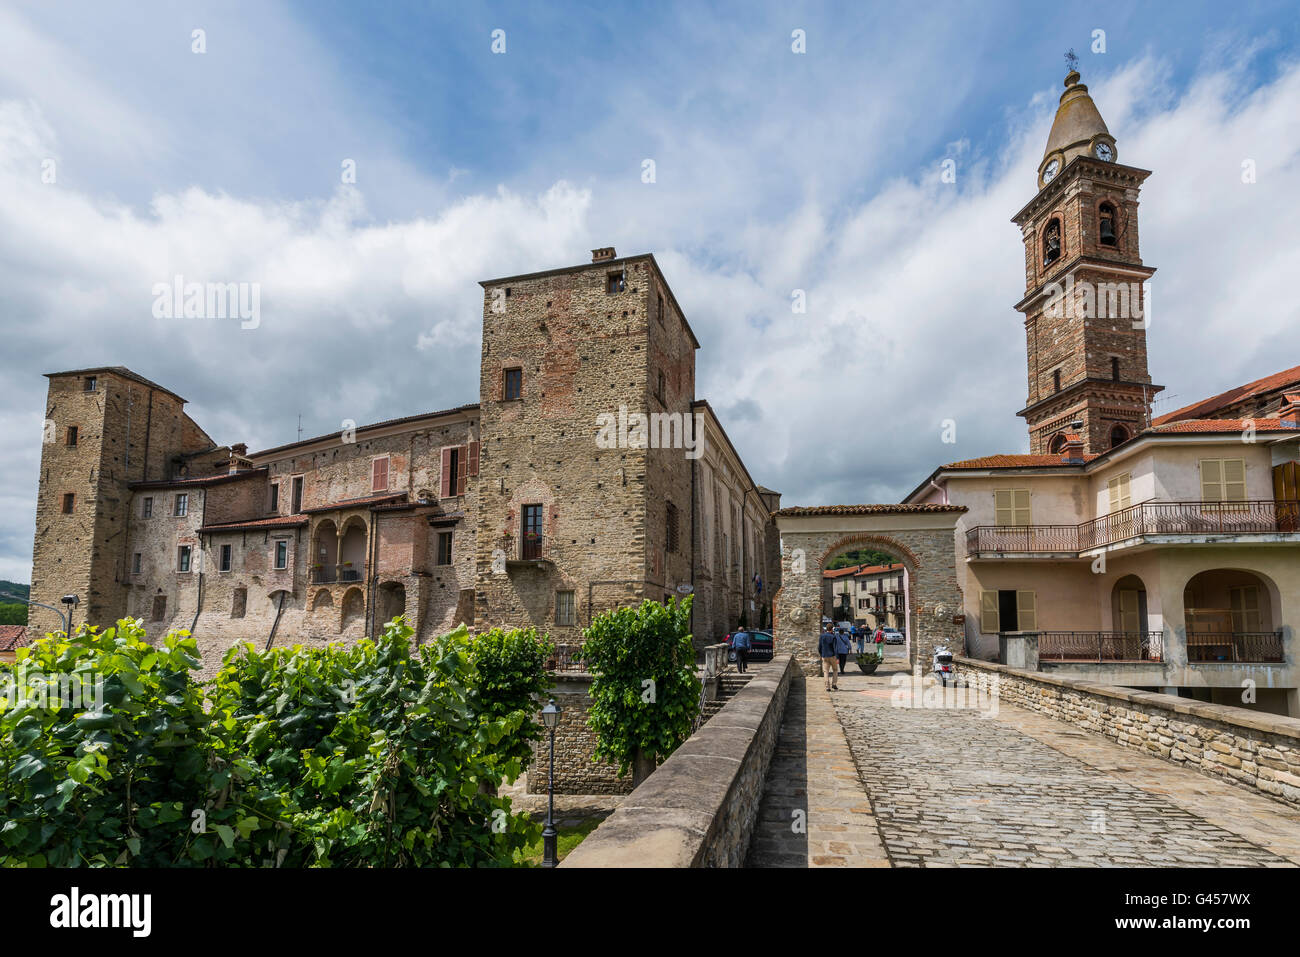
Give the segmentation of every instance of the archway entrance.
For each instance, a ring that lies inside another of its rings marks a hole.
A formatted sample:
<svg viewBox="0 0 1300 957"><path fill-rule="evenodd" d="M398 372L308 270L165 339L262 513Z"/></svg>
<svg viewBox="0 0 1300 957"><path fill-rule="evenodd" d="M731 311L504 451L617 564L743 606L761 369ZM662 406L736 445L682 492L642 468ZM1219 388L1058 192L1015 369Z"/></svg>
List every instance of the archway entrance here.
<svg viewBox="0 0 1300 957"><path fill-rule="evenodd" d="M957 654L964 653L964 622L962 596L956 580L955 524L966 507L937 504L910 505L863 505L781 509L775 516L781 538L782 585L774 599L774 635L777 653L793 653L805 669L814 673L819 666L816 650L824 603L823 572L835 558L857 547L889 553L902 568L904 582L894 614L903 616L911 669L928 663L936 646L944 645Z"/></svg>

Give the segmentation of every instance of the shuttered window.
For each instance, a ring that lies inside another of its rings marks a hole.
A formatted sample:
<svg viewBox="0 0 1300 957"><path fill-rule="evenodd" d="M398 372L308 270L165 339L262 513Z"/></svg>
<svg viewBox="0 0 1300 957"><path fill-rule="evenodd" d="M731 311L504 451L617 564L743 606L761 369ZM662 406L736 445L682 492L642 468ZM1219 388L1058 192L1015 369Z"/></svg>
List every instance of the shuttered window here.
<svg viewBox="0 0 1300 957"><path fill-rule="evenodd" d="M1112 478L1108 482L1109 508L1112 513L1127 508L1131 505L1131 476L1129 472Z"/></svg>
<svg viewBox="0 0 1300 957"><path fill-rule="evenodd" d="M1258 632L1262 630L1258 588L1253 585L1233 587L1229 589L1233 628L1237 632Z"/></svg>
<svg viewBox="0 0 1300 957"><path fill-rule="evenodd" d="M984 633L995 633L1001 631L999 616L999 596L997 591L981 591L981 609L980 630Z"/></svg>
<svg viewBox="0 0 1300 957"><path fill-rule="evenodd" d="M995 491L995 525L1031 525L1030 493L1028 489L1000 489Z"/></svg>
<svg viewBox="0 0 1300 957"><path fill-rule="evenodd" d="M1018 620L1017 625L1017 631L1037 631L1036 608L1036 592L1029 590L1016 591L1016 603Z"/></svg>
<svg viewBox="0 0 1300 957"><path fill-rule="evenodd" d="M372 463L372 491L378 492L388 490L389 466L389 458L385 456L374 459Z"/></svg>
<svg viewBox="0 0 1300 957"><path fill-rule="evenodd" d="M1246 502L1245 466L1244 459L1204 459L1200 461L1201 475L1202 500L1208 502Z"/></svg>

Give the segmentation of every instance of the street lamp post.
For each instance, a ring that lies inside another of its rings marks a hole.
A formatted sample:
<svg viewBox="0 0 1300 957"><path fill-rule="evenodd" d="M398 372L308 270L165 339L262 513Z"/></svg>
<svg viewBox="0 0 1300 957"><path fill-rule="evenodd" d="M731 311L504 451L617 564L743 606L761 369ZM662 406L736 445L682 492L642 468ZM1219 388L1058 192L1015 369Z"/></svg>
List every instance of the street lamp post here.
<svg viewBox="0 0 1300 957"><path fill-rule="evenodd" d="M0 598L4 598L23 602L29 605L40 607L51 611L58 615L61 622L65 624L65 629L64 633L70 637L71 625L71 608L67 615L55 607L23 597L6 593L0 593ZM63 600L66 604L68 597L76 598L74 596L65 596Z"/></svg>
<svg viewBox="0 0 1300 957"><path fill-rule="evenodd" d="M557 845L558 833L554 823L554 776L555 732L562 709L556 706L554 698L550 698L548 704L542 710L541 715L544 726L548 729L550 750L548 784L548 809L543 831L543 855L542 866L552 868L558 866Z"/></svg>
<svg viewBox="0 0 1300 957"><path fill-rule="evenodd" d="M67 622L66 620L67 628L66 634L70 639L72 636L72 623L73 613L75 609L79 604L79 597L75 594L69 594L61 597L61 602L68 607Z"/></svg>

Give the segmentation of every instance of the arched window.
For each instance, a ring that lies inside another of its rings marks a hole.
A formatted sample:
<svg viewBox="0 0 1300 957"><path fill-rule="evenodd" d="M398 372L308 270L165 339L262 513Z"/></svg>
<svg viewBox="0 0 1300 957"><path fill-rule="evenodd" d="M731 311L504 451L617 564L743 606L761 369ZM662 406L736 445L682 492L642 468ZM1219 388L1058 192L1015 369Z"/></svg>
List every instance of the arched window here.
<svg viewBox="0 0 1300 957"><path fill-rule="evenodd" d="M1128 430L1123 425L1115 425L1112 429L1110 435L1110 443L1112 448L1117 446L1128 440L1129 436Z"/></svg>
<svg viewBox="0 0 1300 957"><path fill-rule="evenodd" d="M1064 433L1058 433L1050 440L1048 448L1049 454L1061 454L1065 447L1067 440Z"/></svg>
<svg viewBox="0 0 1300 957"><path fill-rule="evenodd" d="M1047 266L1059 259L1062 251L1060 220L1054 219L1048 223L1043 235L1043 265Z"/></svg>
<svg viewBox="0 0 1300 957"><path fill-rule="evenodd" d="M1099 208L1099 241L1101 245L1117 246L1116 209L1111 203L1103 203Z"/></svg>

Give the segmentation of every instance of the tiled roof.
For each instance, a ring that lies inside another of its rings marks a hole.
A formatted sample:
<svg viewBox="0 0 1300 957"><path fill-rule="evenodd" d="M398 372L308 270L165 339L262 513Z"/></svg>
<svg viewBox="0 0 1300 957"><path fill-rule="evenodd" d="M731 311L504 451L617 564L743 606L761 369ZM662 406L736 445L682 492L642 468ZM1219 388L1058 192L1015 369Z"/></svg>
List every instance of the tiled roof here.
<svg viewBox="0 0 1300 957"><path fill-rule="evenodd" d="M304 515L289 515L285 516L274 516L261 519L206 525L200 528L200 532L222 532L267 527L291 527L305 525L310 520Z"/></svg>
<svg viewBox="0 0 1300 957"><path fill-rule="evenodd" d="M1300 383L1300 365L1292 368L1261 378L1155 418L1152 424L1157 426L1178 420L1195 419L1204 419L1217 410L1254 396L1274 391L1295 383Z"/></svg>
<svg viewBox="0 0 1300 957"><path fill-rule="evenodd" d="M120 377L126 378L165 393L185 402L183 398L170 390L138 374L123 366L115 366L111 367L99 367L44 374L48 378L79 375L90 375L106 373L114 374Z"/></svg>
<svg viewBox="0 0 1300 957"><path fill-rule="evenodd" d="M1293 431L1300 428L1300 421L1292 419L1262 418L1258 419L1188 419L1169 422L1151 427L1152 432L1164 434L1171 433L1232 433L1243 432L1252 427L1257 432L1280 431Z"/></svg>
<svg viewBox="0 0 1300 957"><path fill-rule="evenodd" d="M952 512L964 512L968 509L964 506L932 503L919 504L877 504L795 507L781 508L774 515L788 517L845 514L894 514Z"/></svg>
<svg viewBox="0 0 1300 957"><path fill-rule="evenodd" d="M839 578L856 574L862 566L858 565L852 565L837 569L823 571L823 578L831 579L832 578Z"/></svg>
<svg viewBox="0 0 1300 957"><path fill-rule="evenodd" d="M395 418L357 427L354 432L358 434L386 427L447 415L479 410L479 403L471 403L448 409ZM341 438L345 432L341 430L335 432L297 441L252 453L245 457L252 459L285 452L298 447L310 445L318 442Z"/></svg>
<svg viewBox="0 0 1300 957"><path fill-rule="evenodd" d="M398 499L406 499L406 492L387 493L343 500L325 505L302 509L304 513L312 514L349 508L361 507L372 504L393 502Z"/></svg>
<svg viewBox="0 0 1300 957"><path fill-rule="evenodd" d="M1065 462L1060 454L998 454L950 463L940 467L944 469L986 469L1009 468L1060 467L1080 464ZM1098 456L1093 453L1087 453L1082 456L1084 462L1090 461Z"/></svg>
<svg viewBox="0 0 1300 957"><path fill-rule="evenodd" d="M232 473L228 472L191 478L166 480L147 480L130 483L129 487L133 490L162 489L178 487L207 486L254 477L264 477L267 471L265 467L250 469L244 469Z"/></svg>
<svg viewBox="0 0 1300 957"><path fill-rule="evenodd" d="M0 625L0 652L8 652L28 645L28 630L26 625Z"/></svg>
<svg viewBox="0 0 1300 957"><path fill-rule="evenodd" d="M869 566L861 568L856 575L862 576L903 569L904 566L900 563L889 563L891 564Z"/></svg>

